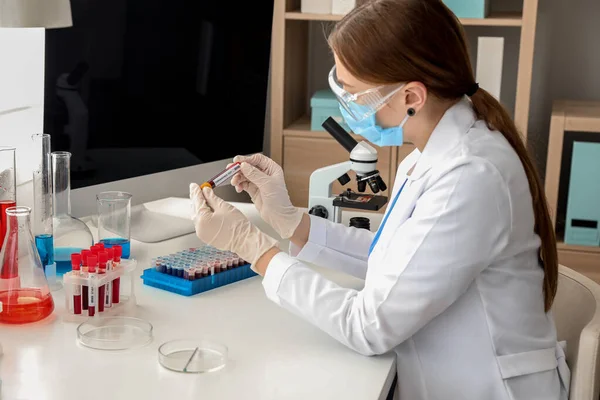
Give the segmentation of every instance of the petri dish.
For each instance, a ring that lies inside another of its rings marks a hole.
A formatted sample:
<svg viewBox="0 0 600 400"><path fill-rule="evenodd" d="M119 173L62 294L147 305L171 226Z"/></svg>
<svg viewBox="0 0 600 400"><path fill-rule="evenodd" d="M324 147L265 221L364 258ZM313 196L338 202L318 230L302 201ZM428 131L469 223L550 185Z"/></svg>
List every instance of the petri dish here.
<svg viewBox="0 0 600 400"><path fill-rule="evenodd" d="M224 368L227 362L228 350L226 346L206 339L183 339L166 342L159 347L158 352L159 363L165 368L173 371L187 373L201 373L214 372Z"/></svg>
<svg viewBox="0 0 600 400"><path fill-rule="evenodd" d="M84 346L95 349L104 350L126 350L141 347L147 344L152 340L153 332L153 326L148 322L144 320L132 317L126 317L117 316L113 317L94 317L80 324L77 328L77 340Z"/></svg>

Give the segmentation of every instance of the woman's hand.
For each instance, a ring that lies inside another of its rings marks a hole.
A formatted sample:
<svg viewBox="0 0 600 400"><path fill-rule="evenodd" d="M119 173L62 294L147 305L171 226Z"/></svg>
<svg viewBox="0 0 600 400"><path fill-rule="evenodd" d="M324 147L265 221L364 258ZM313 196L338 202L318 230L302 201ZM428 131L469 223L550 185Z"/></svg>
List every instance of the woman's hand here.
<svg viewBox="0 0 600 400"><path fill-rule="evenodd" d="M255 272L264 274L268 263L264 257L260 262L261 270L256 270L256 265L263 254L269 252L268 261L278 252L277 241L273 238L265 234L255 226L237 209L216 196L210 187L202 189L193 182L190 186L190 197L192 201L193 219L197 236L202 241L221 250L232 251L251 264Z"/></svg>
<svg viewBox="0 0 600 400"><path fill-rule="evenodd" d="M274 161L261 154L257 154L250 156L236 156L233 161L241 163L241 172L234 176L231 183L235 187L237 192L246 191L250 196L263 220L273 227L278 234L284 239L290 239L300 224L304 213L292 205L289 196L285 183L283 171Z"/></svg>

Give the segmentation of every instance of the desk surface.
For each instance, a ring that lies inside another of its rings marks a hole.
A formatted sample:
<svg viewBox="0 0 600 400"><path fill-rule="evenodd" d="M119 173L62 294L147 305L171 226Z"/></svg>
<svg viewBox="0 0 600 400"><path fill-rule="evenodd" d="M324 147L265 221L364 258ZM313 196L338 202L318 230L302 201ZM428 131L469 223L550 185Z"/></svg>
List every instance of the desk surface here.
<svg viewBox="0 0 600 400"><path fill-rule="evenodd" d="M193 233L163 242L151 244L132 241L132 257L139 261L135 285L137 301L135 316L148 320L154 327L154 340L143 348L122 352L97 351L80 346L76 341L76 323L63 322L61 316L64 311L64 289L53 293L56 306L54 315L39 323L22 326L0 325L0 342L5 350L0 360L0 374L3 400L85 400L182 399L327 399L385 399L395 371L394 355L365 357L355 353L305 321L280 308L265 297L259 276L191 297L185 297L143 285L139 276L151 258L201 244ZM185 337L215 339L229 347L229 363L225 369L214 373L186 375L166 370L158 363L157 348L166 341ZM189 202L184 199L166 199L148 204L149 209L175 211L185 217L189 215ZM344 286L361 288L361 280L319 269L326 276ZM268 231L250 204L235 203L238 207L264 230Z"/></svg>

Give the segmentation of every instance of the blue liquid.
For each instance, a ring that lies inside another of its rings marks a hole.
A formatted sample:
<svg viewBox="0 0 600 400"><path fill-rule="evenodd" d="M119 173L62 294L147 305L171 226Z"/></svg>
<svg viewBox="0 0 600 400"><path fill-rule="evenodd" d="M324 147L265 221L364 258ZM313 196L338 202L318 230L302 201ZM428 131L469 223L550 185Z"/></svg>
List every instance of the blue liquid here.
<svg viewBox="0 0 600 400"><path fill-rule="evenodd" d="M130 242L128 239L120 238L106 238L106 239L99 240L104 244L105 248L109 248L115 245L120 245L122 248L122 253L121 257L127 259L130 257Z"/></svg>
<svg viewBox="0 0 600 400"><path fill-rule="evenodd" d="M54 251L53 236L50 234L44 234L35 236L35 241L36 245L42 264L44 268L48 265L54 264Z"/></svg>
<svg viewBox="0 0 600 400"><path fill-rule="evenodd" d="M66 273L72 270L71 259L71 254L76 253L81 253L82 248L66 247L59 247L55 249L55 254L54 254L56 265L56 270L57 276L61 276Z"/></svg>

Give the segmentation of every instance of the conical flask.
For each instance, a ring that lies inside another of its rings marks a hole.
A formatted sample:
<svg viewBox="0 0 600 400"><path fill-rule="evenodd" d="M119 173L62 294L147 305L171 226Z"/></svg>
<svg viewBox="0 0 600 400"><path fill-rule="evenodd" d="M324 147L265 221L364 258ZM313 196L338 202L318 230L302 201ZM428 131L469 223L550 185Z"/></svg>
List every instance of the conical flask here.
<svg viewBox="0 0 600 400"><path fill-rule="evenodd" d="M89 249L94 243L92 234L86 224L80 220L70 215L71 211L70 194L70 163L71 153L67 152L51 152L52 168L52 187L54 254L55 258L57 275L61 276L65 273L71 270L71 254L75 253L79 253L84 249Z"/></svg>
<svg viewBox="0 0 600 400"><path fill-rule="evenodd" d="M34 322L46 318L54 311L54 302L47 283L43 268L33 237L30 224L31 208L18 206L9 208L6 211L8 225L4 245L0 253L0 300L1 306L0 323L19 324Z"/></svg>

